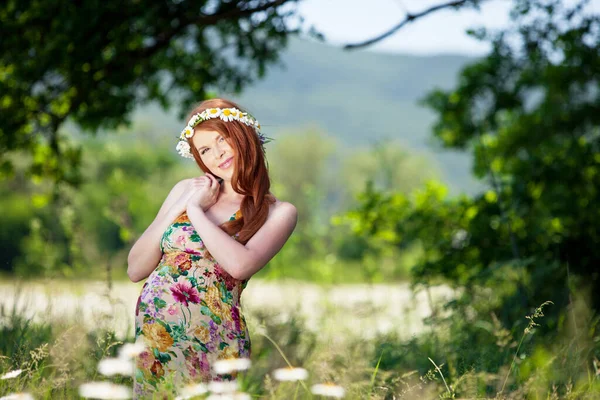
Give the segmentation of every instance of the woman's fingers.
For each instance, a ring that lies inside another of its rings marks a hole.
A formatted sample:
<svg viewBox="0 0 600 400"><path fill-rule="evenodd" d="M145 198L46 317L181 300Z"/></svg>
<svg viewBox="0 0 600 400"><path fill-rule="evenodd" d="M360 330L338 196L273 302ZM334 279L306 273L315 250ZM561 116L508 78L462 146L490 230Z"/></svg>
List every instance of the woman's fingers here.
<svg viewBox="0 0 600 400"><path fill-rule="evenodd" d="M193 183L196 188L208 185L210 185L210 179L205 176L200 176L202 177L197 177L193 178Z"/></svg>
<svg viewBox="0 0 600 400"><path fill-rule="evenodd" d="M206 173L205 175L210 181L210 187L213 191L214 190L218 189L219 185L219 184L216 177L213 175L209 173Z"/></svg>
<svg viewBox="0 0 600 400"><path fill-rule="evenodd" d="M207 183L208 184L211 189L214 183L213 179L214 179L209 173L205 173L204 178L206 179Z"/></svg>

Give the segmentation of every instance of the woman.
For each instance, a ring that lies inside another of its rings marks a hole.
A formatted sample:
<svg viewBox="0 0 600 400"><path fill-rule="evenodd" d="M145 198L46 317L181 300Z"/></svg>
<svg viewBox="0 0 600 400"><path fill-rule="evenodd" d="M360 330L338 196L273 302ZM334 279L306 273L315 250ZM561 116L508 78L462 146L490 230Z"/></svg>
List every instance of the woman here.
<svg viewBox="0 0 600 400"><path fill-rule="evenodd" d="M292 204L277 200L269 191L270 185L263 144L269 140L261 133L258 122L233 102L222 99L212 99L203 102L191 112L188 124L180 135L177 150L182 157L193 158L204 172L203 176L180 181L171 190L154 220L133 246L128 257L128 276L135 283L147 277L136 307L135 335L144 339L147 348L137 359L134 380L134 398L150 396L158 385L169 379L177 386L193 382L234 379L234 374L217 375L211 367L217 359L250 358L250 339L240 304L240 296L250 277L262 268L284 245L296 226L298 212Z"/></svg>

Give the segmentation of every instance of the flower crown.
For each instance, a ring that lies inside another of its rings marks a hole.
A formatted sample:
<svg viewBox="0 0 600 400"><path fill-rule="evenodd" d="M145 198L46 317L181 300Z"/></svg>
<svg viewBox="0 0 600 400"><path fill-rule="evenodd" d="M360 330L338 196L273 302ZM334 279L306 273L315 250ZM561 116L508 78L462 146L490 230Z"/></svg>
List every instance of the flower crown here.
<svg viewBox="0 0 600 400"><path fill-rule="evenodd" d="M236 108L210 108L193 115L190 119L187 125L182 131L179 136L179 140L177 144L176 149L181 156L187 158L193 158L190 146L187 140L193 136L194 132L194 127L206 120L215 118L219 118L225 122L238 121L252 127L255 131L261 143L264 153L265 151L264 144L274 140L267 137L260 132L260 125L253 116Z"/></svg>

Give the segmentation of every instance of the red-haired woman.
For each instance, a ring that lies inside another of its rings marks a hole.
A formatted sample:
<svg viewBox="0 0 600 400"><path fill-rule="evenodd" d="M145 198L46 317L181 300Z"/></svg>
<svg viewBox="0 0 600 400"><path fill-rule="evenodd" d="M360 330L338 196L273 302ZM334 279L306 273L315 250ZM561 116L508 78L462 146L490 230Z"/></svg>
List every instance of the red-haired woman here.
<svg viewBox="0 0 600 400"><path fill-rule="evenodd" d="M277 200L270 192L270 183L263 145L269 140L260 131L260 126L253 117L236 104L225 99L211 99L203 102L190 113L187 126L181 133L177 149L180 155L194 159L203 172L203 176L180 181L171 190L154 220L130 250L128 258L128 276L134 283L148 277L142 289L135 311L135 337L143 340L146 349L137 357L134 381L134 398L150 396L159 384L169 379L177 387L194 382L233 380L236 374L215 372L214 364L217 360L250 357L250 338L240 304L240 296L250 277L262 268L282 247L294 230L297 220L297 209L290 203Z"/></svg>

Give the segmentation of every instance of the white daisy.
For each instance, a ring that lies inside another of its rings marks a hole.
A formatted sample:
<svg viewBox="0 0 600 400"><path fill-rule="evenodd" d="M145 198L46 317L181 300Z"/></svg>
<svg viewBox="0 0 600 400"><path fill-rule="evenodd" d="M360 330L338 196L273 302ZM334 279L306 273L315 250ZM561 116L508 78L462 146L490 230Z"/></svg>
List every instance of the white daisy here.
<svg viewBox="0 0 600 400"><path fill-rule="evenodd" d="M0 377L1 380L14 378L18 376L22 373L22 370L20 369L16 369L18 370L11 371L5 374Z"/></svg>
<svg viewBox="0 0 600 400"><path fill-rule="evenodd" d="M238 388L238 383L235 379L234 381L211 381L208 385L208 390L214 393L231 393L235 392Z"/></svg>
<svg viewBox="0 0 600 400"><path fill-rule="evenodd" d="M273 376L275 380L282 381L296 381L303 380L307 379L308 375L308 371L302 368L286 367L288 368L280 368L273 371Z"/></svg>
<svg viewBox="0 0 600 400"><path fill-rule="evenodd" d="M222 114L223 110L219 108L212 108L205 110L207 117L208 118L218 118Z"/></svg>
<svg viewBox="0 0 600 400"><path fill-rule="evenodd" d="M234 393L222 394L212 394L208 396L206 400L249 400L252 398L249 394L241 392L232 392Z"/></svg>
<svg viewBox="0 0 600 400"><path fill-rule="evenodd" d="M143 340L139 339L134 343L126 343L119 349L119 353L118 358L128 360L133 358L137 356L144 351L145 347Z"/></svg>
<svg viewBox="0 0 600 400"><path fill-rule="evenodd" d="M225 109L223 109L220 115L220 118L224 121L228 122L233 120L233 116L231 112L231 109L227 108Z"/></svg>
<svg viewBox="0 0 600 400"><path fill-rule="evenodd" d="M108 376L112 376L118 374L126 376L131 376L133 373L133 364L131 360L127 360L119 358L106 358L101 360L98 364L98 371L102 374Z"/></svg>
<svg viewBox="0 0 600 400"><path fill-rule="evenodd" d="M340 398L344 397L345 391L343 387L336 385L332 383L324 383L320 384L316 384L310 387L313 394L328 397Z"/></svg>
<svg viewBox="0 0 600 400"><path fill-rule="evenodd" d="M193 127L199 123L199 122L202 118L202 114L194 114L190 119L188 122L187 126L189 127Z"/></svg>
<svg viewBox="0 0 600 400"><path fill-rule="evenodd" d="M198 113L198 117L196 121L195 120L195 125L199 124L199 123L209 119L211 118L209 114L205 111L199 114Z"/></svg>
<svg viewBox="0 0 600 400"><path fill-rule="evenodd" d="M191 150L189 143L186 141L179 141L176 147L176 149L180 155L186 158L193 158L193 154L192 156L190 149Z"/></svg>
<svg viewBox="0 0 600 400"><path fill-rule="evenodd" d="M213 366L214 370L218 374L225 374L237 371L247 370L250 367L251 363L250 359L246 358L232 358L230 359L225 359L216 361Z"/></svg>
<svg viewBox="0 0 600 400"><path fill-rule="evenodd" d="M183 130L182 134L187 138L191 138L192 137L194 133L194 129L192 127L188 126Z"/></svg>
<svg viewBox="0 0 600 400"><path fill-rule="evenodd" d="M207 385L202 383L196 384L189 384L181 388L179 395L177 398L183 400L187 399L204 394L208 391Z"/></svg>
<svg viewBox="0 0 600 400"><path fill-rule="evenodd" d="M90 383L85 383L79 386L79 395L84 398L105 399L128 399L132 397L132 394L128 387L121 385L117 385L110 382L88 382Z"/></svg>
<svg viewBox="0 0 600 400"><path fill-rule="evenodd" d="M19 392L21 393L14 393L6 395L7 396L0 397L0 400L34 400L34 397L29 393L23 392Z"/></svg>

